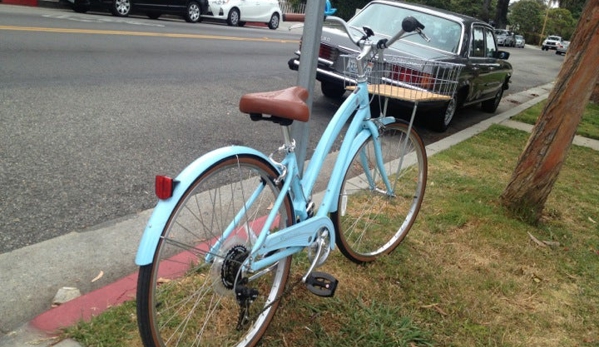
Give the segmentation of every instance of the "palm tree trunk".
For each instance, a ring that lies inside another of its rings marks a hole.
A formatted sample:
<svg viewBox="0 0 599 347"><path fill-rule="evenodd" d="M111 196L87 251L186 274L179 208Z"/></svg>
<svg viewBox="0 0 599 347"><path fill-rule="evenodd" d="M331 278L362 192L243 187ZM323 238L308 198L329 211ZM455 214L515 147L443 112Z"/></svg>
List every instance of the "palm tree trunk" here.
<svg viewBox="0 0 599 347"><path fill-rule="evenodd" d="M567 155L584 110L599 80L599 70L596 65L599 60L599 0L588 0L574 34L565 59L552 91L523 152L519 159L510 181L501 196L502 204L520 218L535 224L540 219L547 200Z"/></svg>

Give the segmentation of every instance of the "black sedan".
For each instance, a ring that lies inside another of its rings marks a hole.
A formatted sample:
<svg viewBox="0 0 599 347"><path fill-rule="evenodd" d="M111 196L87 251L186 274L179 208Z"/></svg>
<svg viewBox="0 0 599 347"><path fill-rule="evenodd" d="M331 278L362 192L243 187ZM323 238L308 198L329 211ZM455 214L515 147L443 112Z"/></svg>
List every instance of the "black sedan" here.
<svg viewBox="0 0 599 347"><path fill-rule="evenodd" d="M347 22L350 27L361 29L367 27L373 30L375 35L373 40L389 38L400 30L402 20L411 15L425 26L424 32L431 40L427 41L420 35L407 36L393 44L385 53L385 59L400 57L416 58L425 61L443 62L463 65L458 80L457 88L451 96L451 100L424 105L433 110L428 125L438 131L446 131L457 109L464 106L481 103L483 110L491 113L495 112L503 95L503 90L508 89L513 67L507 61L509 53L498 50L493 27L478 19L426 6L392 1L374 0ZM338 98L343 96L347 88L347 79L344 73L347 68L344 56L358 52L358 48L354 46L343 31L327 24L323 29L319 53L319 59L316 79L321 82L322 93L327 97ZM296 58L292 58L288 63L291 70L297 70L300 62L300 53L298 49ZM392 74L399 78L402 74Z"/></svg>
<svg viewBox="0 0 599 347"><path fill-rule="evenodd" d="M186 22L195 23L201 20L201 15L207 12L208 4L207 0L67 0L75 12L84 13L92 9L108 9L113 15L122 17L127 16L131 13L139 13L144 14L153 19L157 19L163 14L169 14L178 15L184 18Z"/></svg>

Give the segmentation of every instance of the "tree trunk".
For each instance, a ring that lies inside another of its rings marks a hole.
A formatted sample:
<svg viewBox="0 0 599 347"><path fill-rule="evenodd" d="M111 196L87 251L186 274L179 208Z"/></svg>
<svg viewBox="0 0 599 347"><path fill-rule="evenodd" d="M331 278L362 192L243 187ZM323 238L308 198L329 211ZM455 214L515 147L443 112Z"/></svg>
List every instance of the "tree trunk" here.
<svg viewBox="0 0 599 347"><path fill-rule="evenodd" d="M489 13L489 9L491 1L492 0L484 0L483 3L483 5L481 11L481 19L486 22L489 22L491 18Z"/></svg>
<svg viewBox="0 0 599 347"><path fill-rule="evenodd" d="M546 202L566 157L585 108L595 86L599 79L599 71L597 63L599 59L599 0L588 0L574 34L562 67L546 104L519 159L510 181L501 196L501 203L520 218L535 224L540 218Z"/></svg>
<svg viewBox="0 0 599 347"><path fill-rule="evenodd" d="M599 104L599 79L596 83L592 94L590 100L591 101L594 103Z"/></svg>
<svg viewBox="0 0 599 347"><path fill-rule="evenodd" d="M500 28L502 29L506 27L507 21L507 16L509 5L510 0L498 0L497 2L495 20L495 28Z"/></svg>

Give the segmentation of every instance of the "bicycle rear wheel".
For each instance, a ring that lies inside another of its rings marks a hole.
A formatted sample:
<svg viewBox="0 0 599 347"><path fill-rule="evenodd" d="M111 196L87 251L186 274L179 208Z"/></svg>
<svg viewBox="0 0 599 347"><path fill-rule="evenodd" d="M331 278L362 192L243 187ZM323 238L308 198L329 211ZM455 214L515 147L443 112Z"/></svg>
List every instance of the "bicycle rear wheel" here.
<svg viewBox="0 0 599 347"><path fill-rule="evenodd" d="M341 252L349 259L357 263L371 262L380 255L389 253L397 247L405 237L413 224L420 209L424 195L427 178L427 159L425 147L421 139L413 128L408 135L408 125L403 122L395 122L380 129L380 142L383 162L393 191L388 193L376 163L373 137L369 137L354 156L344 177L338 201L338 210L330 215L335 227L337 244Z"/></svg>
<svg viewBox="0 0 599 347"><path fill-rule="evenodd" d="M137 291L137 312L140 333L144 346L254 346L261 338L275 313L289 274L291 257L287 257L259 273L246 273L240 264L247 258L267 216L272 210L274 201L281 192L273 181L278 175L271 165L261 158L251 155L240 155L226 158L216 163L200 175L184 194L171 215L163 231L151 264L140 267ZM277 220L271 228L271 233L293 224L293 211L288 194L279 210ZM233 225L232 232L227 238L223 236L224 230ZM255 198L252 203L248 203L250 197Z"/></svg>

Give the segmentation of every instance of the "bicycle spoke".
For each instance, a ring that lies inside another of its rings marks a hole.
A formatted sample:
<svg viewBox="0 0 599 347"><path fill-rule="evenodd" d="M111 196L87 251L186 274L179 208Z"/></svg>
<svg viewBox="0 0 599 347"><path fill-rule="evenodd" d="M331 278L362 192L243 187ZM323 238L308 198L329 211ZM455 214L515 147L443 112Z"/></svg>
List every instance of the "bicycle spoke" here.
<svg viewBox="0 0 599 347"><path fill-rule="evenodd" d="M426 156L424 146L415 132L407 133L407 125L397 122L381 128L378 140L372 138L368 139L354 157L345 176L338 205L341 206L341 213L338 211L331 214L335 227L339 248L346 257L358 263L371 261L380 255L390 252L402 241L414 222L422 201L426 180ZM386 185L382 183L383 175L376 159L374 141L379 141L385 174L391 185L392 192L387 191Z"/></svg>
<svg viewBox="0 0 599 347"><path fill-rule="evenodd" d="M138 309L140 332L146 343L161 346L227 346L241 344L255 345L265 331L265 327L274 315L280 297L284 291L291 261L289 257L255 273L245 273L245 263L256 241L255 225L264 225L263 219L271 213L273 203L281 192L269 178L279 176L267 162L253 156L236 156L219 162L205 172L189 187L169 219L159 242L154 263L140 268L138 288ZM293 221L290 197L286 196L282 204L276 211L276 224L269 228L273 231L285 229L287 223ZM253 296L240 305L235 298L235 288L240 288L240 282ZM237 330L240 313L248 317L241 331Z"/></svg>

